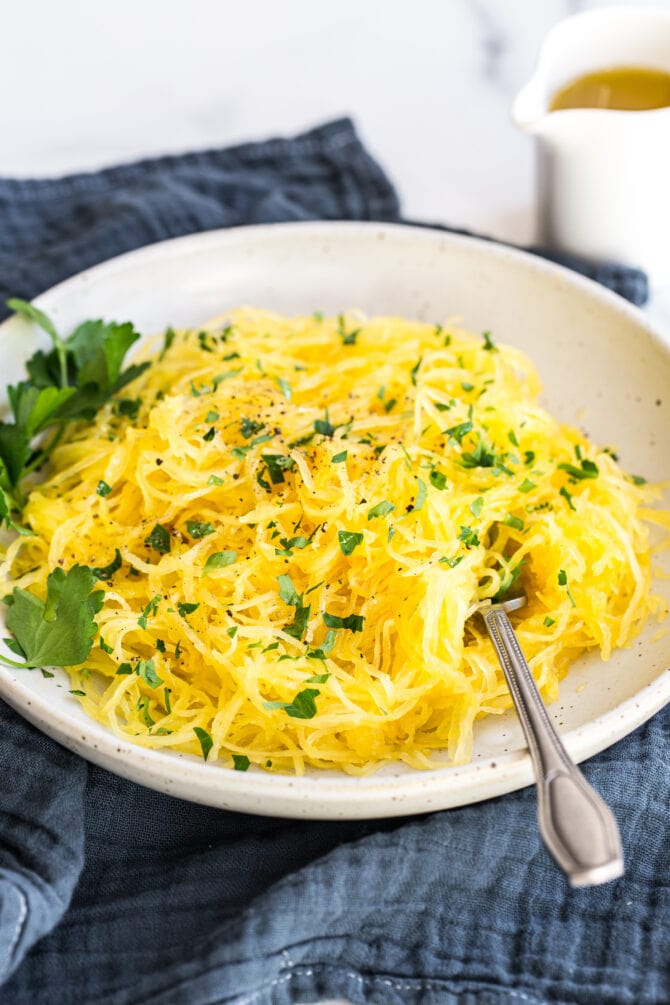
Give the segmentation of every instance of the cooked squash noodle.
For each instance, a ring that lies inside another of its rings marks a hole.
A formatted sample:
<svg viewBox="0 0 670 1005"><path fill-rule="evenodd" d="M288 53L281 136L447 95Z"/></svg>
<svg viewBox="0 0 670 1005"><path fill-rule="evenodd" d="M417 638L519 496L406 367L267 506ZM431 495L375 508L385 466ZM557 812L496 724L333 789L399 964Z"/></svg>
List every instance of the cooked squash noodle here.
<svg viewBox="0 0 670 1005"><path fill-rule="evenodd" d="M508 691L481 619L471 617L478 603L505 593L519 576L529 604L514 617L519 638L544 698L551 703L570 664L585 650L599 649L603 658L630 642L650 614L665 612L652 593L649 533L644 519L655 492L624 473L612 455L593 446L577 429L557 423L538 403L541 382L524 354L463 330L383 317L288 318L243 308L198 330L178 332L169 346L149 345L150 367L124 392L133 402L111 401L90 424L72 424L44 481L32 490L22 519L35 535L12 542L0 571L4 591L17 584L44 596L48 572L77 563L104 569L120 554L121 567L108 574L98 636L85 666L69 669L87 714L140 746L201 754L196 728L212 736L210 759L245 767L244 757L264 770L302 773L307 765L361 774L396 760L421 769L436 764L437 751L459 764L471 758L474 720L510 708ZM152 676L136 672L151 660Z"/></svg>

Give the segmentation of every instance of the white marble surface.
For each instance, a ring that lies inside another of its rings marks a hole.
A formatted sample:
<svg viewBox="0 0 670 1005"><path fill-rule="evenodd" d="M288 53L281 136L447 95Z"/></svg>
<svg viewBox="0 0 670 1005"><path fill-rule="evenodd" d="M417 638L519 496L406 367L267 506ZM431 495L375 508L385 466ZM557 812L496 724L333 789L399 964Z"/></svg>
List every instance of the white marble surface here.
<svg viewBox="0 0 670 1005"><path fill-rule="evenodd" d="M520 242L532 239L534 223L533 142L514 128L509 117L510 102L531 71L538 46L547 29L569 13L607 5L599 0L491 0L303 0L120 0L104 4L75 0L24 0L3 8L5 39L0 75L0 174L41 176L93 168L144 155L212 146L299 130L340 114L352 114L363 138L396 183L406 215L448 222ZM670 331L670 289L654 291L651 313Z"/></svg>

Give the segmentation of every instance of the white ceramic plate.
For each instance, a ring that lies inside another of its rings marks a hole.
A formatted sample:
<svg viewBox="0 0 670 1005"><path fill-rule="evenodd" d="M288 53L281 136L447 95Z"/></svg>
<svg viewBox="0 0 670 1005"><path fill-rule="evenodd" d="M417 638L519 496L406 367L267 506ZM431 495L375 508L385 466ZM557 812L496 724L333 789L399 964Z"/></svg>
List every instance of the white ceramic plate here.
<svg viewBox="0 0 670 1005"><path fill-rule="evenodd" d="M358 223L311 223L235 229L169 241L117 258L57 286L36 301L65 333L87 317L130 320L149 334L173 325L192 326L235 306L249 304L289 314L361 308L370 314L389 313L436 322L458 314L472 331L491 329L496 340L514 344L532 356L545 382L545 405L559 418L581 424L596 442L616 448L626 469L659 481L669 475L670 352L636 309L592 283L528 255L488 243L416 228ZM299 778L255 772L240 773L186 754L150 751L125 743L85 716L60 675L48 681L38 672L13 672L0 669L0 694L35 725L81 755L121 775L173 795L227 809L271 815L319 818L362 818L410 814L474 802L531 784L532 770L514 714L483 720L477 727L473 762L423 773L400 768L357 779L318 771ZM670 634L652 642L657 626L650 627L631 649L617 652L607 664L594 654L579 660L562 684L559 702L549 708L572 756L581 761L633 730L670 700ZM13 319L1 326L0 365L3 381L19 379L23 362L42 337ZM659 581L658 590L670 598L670 583ZM658 558L670 573L670 556Z"/></svg>

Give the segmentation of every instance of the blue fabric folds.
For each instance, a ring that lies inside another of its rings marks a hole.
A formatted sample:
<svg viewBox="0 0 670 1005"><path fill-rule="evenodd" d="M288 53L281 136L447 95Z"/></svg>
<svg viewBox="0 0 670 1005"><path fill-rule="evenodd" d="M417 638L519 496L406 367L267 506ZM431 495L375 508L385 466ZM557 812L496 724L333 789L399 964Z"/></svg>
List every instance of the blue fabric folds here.
<svg viewBox="0 0 670 1005"><path fill-rule="evenodd" d="M278 1005L338 997L378 1005L487 1005L555 1002L597 1005L659 1003L670 1001L670 810L668 764L670 717L666 711L587 764L584 771L613 807L621 827L627 863L626 877L592 890L570 890L538 842L532 789L481 804L407 820L308 823L220 812L160 795L91 766L37 731L0 702L0 982L0 1001L9 1005L136 1005ZM151 161L59 181L0 181L0 294L30 296L86 266L136 246L182 233L247 222L324 218L396 220L399 206L390 183L344 119L293 139Z"/></svg>

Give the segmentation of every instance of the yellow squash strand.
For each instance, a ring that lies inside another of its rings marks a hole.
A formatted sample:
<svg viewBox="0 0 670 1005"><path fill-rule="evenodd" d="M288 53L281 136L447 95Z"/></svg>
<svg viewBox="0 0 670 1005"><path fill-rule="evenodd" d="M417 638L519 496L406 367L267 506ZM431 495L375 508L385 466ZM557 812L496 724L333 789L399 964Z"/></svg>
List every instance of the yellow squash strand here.
<svg viewBox="0 0 670 1005"><path fill-rule="evenodd" d="M120 553L121 567L109 575L98 637L86 665L70 672L88 714L138 745L200 753L202 736L212 736L210 758L299 773L308 765L360 774L393 760L425 768L439 749L459 763L471 757L473 722L484 714L499 714L511 705L502 675L478 618L468 619L478 601L496 596L519 576L530 603L517 617L519 637L546 701L556 700L559 680L580 652L598 648L604 657L630 641L661 602L651 596L651 563L645 511L654 493L625 474L611 455L595 448L575 429L560 425L538 405L539 377L524 354L461 330L388 318L288 318L244 308L199 330L177 333L168 348L147 350L153 365L89 425L73 425L45 481L32 491L23 519L36 535L12 542L0 571L3 593L18 584L44 596L47 573L59 566L108 567Z"/></svg>

